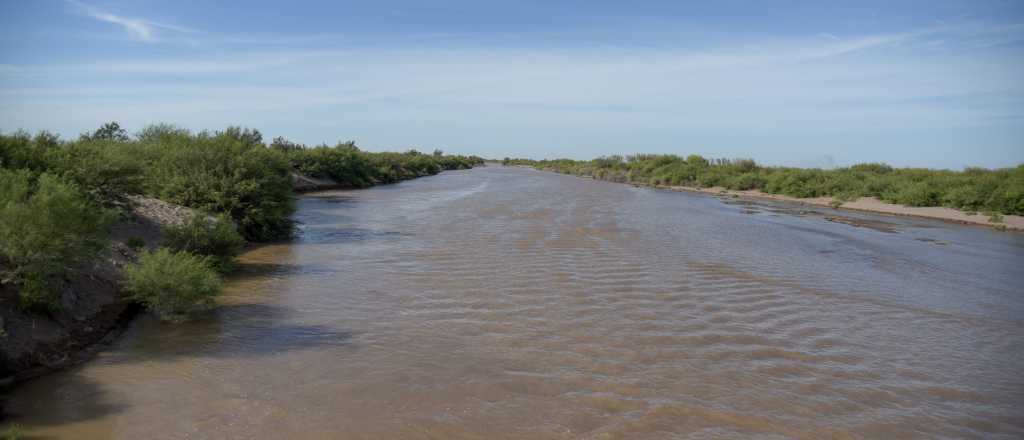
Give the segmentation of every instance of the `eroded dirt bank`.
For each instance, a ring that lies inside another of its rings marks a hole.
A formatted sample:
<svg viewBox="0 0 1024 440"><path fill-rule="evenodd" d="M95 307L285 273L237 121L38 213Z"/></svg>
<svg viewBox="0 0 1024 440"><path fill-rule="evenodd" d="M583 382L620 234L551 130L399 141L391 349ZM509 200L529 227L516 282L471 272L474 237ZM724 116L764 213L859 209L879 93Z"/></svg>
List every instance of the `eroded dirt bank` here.
<svg viewBox="0 0 1024 440"><path fill-rule="evenodd" d="M111 247L106 257L76 271L61 287L59 309L45 314L26 312L18 306L18 291L10 285L0 287L0 380L0 386L7 385L76 363L88 357L91 346L114 334L138 309L122 299L120 293L120 276L122 268L137 257L137 252L126 244L130 238L141 238L150 249L156 247L161 239L161 227L184 223L194 213L191 209L144 197L130 197L131 206L122 218L111 230Z"/></svg>

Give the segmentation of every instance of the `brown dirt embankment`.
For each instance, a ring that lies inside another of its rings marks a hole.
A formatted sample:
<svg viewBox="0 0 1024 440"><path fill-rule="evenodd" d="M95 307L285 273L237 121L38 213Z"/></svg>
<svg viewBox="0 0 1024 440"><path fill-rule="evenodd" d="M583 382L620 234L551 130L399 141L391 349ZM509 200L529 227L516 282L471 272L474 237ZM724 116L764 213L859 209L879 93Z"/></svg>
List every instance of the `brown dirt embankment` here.
<svg viewBox="0 0 1024 440"><path fill-rule="evenodd" d="M297 173L292 173L292 176L295 192L300 193L318 191L337 189L345 189L345 186L331 179L314 177Z"/></svg>

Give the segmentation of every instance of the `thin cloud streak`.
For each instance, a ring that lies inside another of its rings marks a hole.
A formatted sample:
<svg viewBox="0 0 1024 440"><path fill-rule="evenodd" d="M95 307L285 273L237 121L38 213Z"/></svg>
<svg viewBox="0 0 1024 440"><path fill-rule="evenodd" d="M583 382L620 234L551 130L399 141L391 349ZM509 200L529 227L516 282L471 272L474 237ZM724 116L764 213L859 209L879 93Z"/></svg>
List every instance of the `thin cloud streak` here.
<svg viewBox="0 0 1024 440"><path fill-rule="evenodd" d="M603 71L630 70L639 66L645 69L694 70L779 64L831 58L909 40L912 34L883 35L810 44L791 43L753 48L723 48L713 51L691 51L672 49L601 48L572 50L515 48L483 49L471 46L459 47L407 49L403 48L347 49L318 49L254 52L208 59L184 58L140 62L129 60L55 66L9 66L9 71L28 70L76 71L131 75L138 74L165 74L198 75L270 69L291 65L290 71L320 68L345 70L381 60L395 63L395 69L412 68L431 59L444 60L442 64L458 65L465 61L477 67L495 66L510 64L518 68L533 66L532 73L541 73L547 70L592 72L596 69ZM534 61L520 65L516 60L530 59Z"/></svg>
<svg viewBox="0 0 1024 440"><path fill-rule="evenodd" d="M120 26L137 38L143 41L149 42L153 42L157 41L157 34L159 30L163 30L186 34L195 33L195 30L180 26L161 23L145 19L125 17L104 11L98 9L90 5L74 0L65 0L70 4L74 6L78 11L84 15L100 21Z"/></svg>

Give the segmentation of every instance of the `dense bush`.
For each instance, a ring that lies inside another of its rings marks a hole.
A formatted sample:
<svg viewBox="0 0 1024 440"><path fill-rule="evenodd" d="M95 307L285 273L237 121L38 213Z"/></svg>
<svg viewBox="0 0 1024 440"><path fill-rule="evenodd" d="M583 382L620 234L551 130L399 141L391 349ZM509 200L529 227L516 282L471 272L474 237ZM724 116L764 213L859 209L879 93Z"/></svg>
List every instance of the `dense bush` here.
<svg viewBox="0 0 1024 440"><path fill-rule="evenodd" d="M537 161L507 158L502 162L507 165L522 165L569 174L594 177L599 179L647 184L703 187L721 187L737 190L757 190L796 197L813 197L830 196L842 201L854 200L860 197L876 197L886 202L915 206L943 206L972 211L986 211L1024 215L1024 164L1015 168L991 170L970 167L961 172L925 169L896 169L884 164L870 163L829 170L759 166L751 159L723 159L709 160L697 155L688 156L640 154L626 157L612 156L586 161L563 159Z"/></svg>
<svg viewBox="0 0 1024 440"><path fill-rule="evenodd" d="M10 135L0 135L0 167L11 169L26 169L38 172L45 171L48 167L47 160L49 151L59 145L57 137L46 132L41 132L34 138L24 131L20 131Z"/></svg>
<svg viewBox="0 0 1024 440"><path fill-rule="evenodd" d="M288 150L288 156L294 169L300 173L316 177L327 178L354 188L365 187L374 184L371 167L366 157L351 143L342 143L332 148L327 146L305 149L300 148Z"/></svg>
<svg viewBox="0 0 1024 440"><path fill-rule="evenodd" d="M106 204L119 201L126 194L141 193L208 212L230 215L245 238L254 241L266 241L290 236L293 227L290 216L293 211L291 168L285 153L264 147L259 131L232 127L217 133L202 132L197 134L166 124L147 127L133 140L114 122L71 142L61 142L54 136L44 132L33 138L22 132L0 136L0 166L53 174L75 184L93 200Z"/></svg>
<svg viewBox="0 0 1024 440"><path fill-rule="evenodd" d="M220 293L221 281L218 275L210 266L207 258L182 251L174 252L164 248L151 252L146 251L141 254L139 261L125 269L125 284L129 299L139 302L162 319L175 322L186 320L193 313L213 308L215 297Z"/></svg>
<svg viewBox="0 0 1024 440"><path fill-rule="evenodd" d="M220 132L192 132L166 123L145 127L133 138L116 123L108 123L93 132L82 134L77 141L65 142L44 131L33 137L24 132L0 136L0 167L28 170L36 174L46 172L73 184L93 201L106 205L119 205L125 195L140 193L211 213L228 215L244 238L251 241L267 241L288 237L294 228L290 216L294 209L292 171L330 179L355 188L435 174L443 170L467 168L484 163L482 158L445 155L439 150L429 155L412 150L405 153L373 153L361 151L351 142L328 147L307 148L278 137L267 147L259 131L232 127Z"/></svg>
<svg viewBox="0 0 1024 440"><path fill-rule="evenodd" d="M213 268L221 272L227 272L233 267L232 261L240 252L246 241L238 233L231 220L225 217L214 218L201 214L195 214L192 219L184 224L165 228L164 232L163 245L174 251L184 251L194 254L208 257Z"/></svg>
<svg viewBox="0 0 1024 440"><path fill-rule="evenodd" d="M92 199L103 204L109 204L122 201L126 195L142 193L143 187L143 163L138 158L138 153L134 151L135 145L116 144L112 141L96 138L96 140L87 140L51 147L47 153L48 171L75 183Z"/></svg>
<svg viewBox="0 0 1024 440"><path fill-rule="evenodd" d="M75 142L60 142L57 136L43 131L32 138L22 131L12 135L0 136L0 167L11 169L26 169L37 173L46 172L60 176L74 183L91 198L97 201L106 202L114 201L126 194L136 193L141 190L142 176L142 164L130 150L130 146L125 144L100 137L82 136L82 140Z"/></svg>
<svg viewBox="0 0 1024 440"><path fill-rule="evenodd" d="M36 175L28 170L14 170L0 169L0 265L4 283L14 283L18 285L23 306L53 309L59 306L59 298L53 284L75 266L93 259L106 249L110 225L113 219L112 213L91 204L76 186L48 173Z"/></svg>
<svg viewBox="0 0 1024 440"><path fill-rule="evenodd" d="M483 163L483 159L475 156L461 156L445 155L439 149L429 156L412 149L404 153L383 152L379 153L360 151L353 142L340 143L333 147L323 145L309 149L278 137L274 142L274 148L287 154L293 168L300 173L316 177L329 178L344 186L359 188L381 183L391 183L423 176L433 175L445 170L467 169Z"/></svg>
<svg viewBox="0 0 1024 440"><path fill-rule="evenodd" d="M725 186L730 189L737 190L749 190L763 188L766 183L765 179L760 174L751 172L747 172L729 178L728 182Z"/></svg>
<svg viewBox="0 0 1024 440"><path fill-rule="evenodd" d="M140 141L140 154L148 163L146 175L146 192L163 200L208 212L226 214L237 224L239 232L247 239L253 241L266 241L289 237L293 227L290 216L293 211L291 168L283 153L265 147L258 141L258 132L230 129L213 134L204 132L194 135L178 132L149 133L148 138L157 140L147 142Z"/></svg>

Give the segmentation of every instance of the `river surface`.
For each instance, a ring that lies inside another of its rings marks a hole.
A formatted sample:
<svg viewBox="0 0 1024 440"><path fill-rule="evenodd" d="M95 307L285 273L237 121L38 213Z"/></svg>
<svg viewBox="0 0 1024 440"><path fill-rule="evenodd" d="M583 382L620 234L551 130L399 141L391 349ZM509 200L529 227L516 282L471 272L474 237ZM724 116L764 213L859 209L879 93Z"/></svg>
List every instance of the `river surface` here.
<svg viewBox="0 0 1024 440"><path fill-rule="evenodd" d="M216 311L184 325L163 324L146 315L134 321L122 337L86 364L21 385L8 398L8 409L29 435L73 439L324 439L412 439L1023 438L1024 430L1024 235L922 220L857 214L640 188L524 169L490 166L364 190L321 193L299 199L300 236L292 242L261 247L245 254Z"/></svg>

